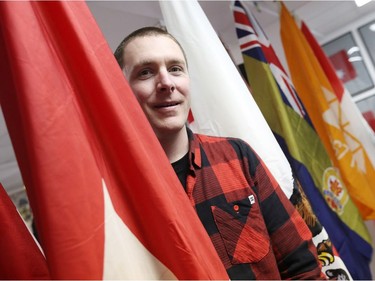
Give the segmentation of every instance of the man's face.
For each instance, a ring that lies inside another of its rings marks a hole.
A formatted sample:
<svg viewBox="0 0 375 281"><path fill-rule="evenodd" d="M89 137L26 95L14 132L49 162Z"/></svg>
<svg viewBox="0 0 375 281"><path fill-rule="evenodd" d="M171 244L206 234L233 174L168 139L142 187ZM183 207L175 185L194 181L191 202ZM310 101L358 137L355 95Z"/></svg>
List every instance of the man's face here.
<svg viewBox="0 0 375 281"><path fill-rule="evenodd" d="M179 46L170 38L166 36L148 36L133 39L125 48L124 55L124 71L130 85L141 106L158 138L165 138L183 129L187 118L190 106L189 79L185 58Z"/></svg>

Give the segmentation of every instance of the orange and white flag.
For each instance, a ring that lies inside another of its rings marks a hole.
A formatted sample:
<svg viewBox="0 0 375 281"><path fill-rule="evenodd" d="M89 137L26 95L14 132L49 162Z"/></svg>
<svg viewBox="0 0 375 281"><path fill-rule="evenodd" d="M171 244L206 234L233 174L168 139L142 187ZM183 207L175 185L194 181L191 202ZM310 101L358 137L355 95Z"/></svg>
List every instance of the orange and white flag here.
<svg viewBox="0 0 375 281"><path fill-rule="evenodd" d="M281 37L292 80L319 136L338 170L326 175L328 184L335 185L338 173L340 174L352 199L357 206L364 220L375 219L375 189L373 188L375 180L374 157L375 157L374 148L369 136L362 138L367 132L358 133L359 128L363 128L363 124L359 124L357 117L348 101L350 97L334 86L330 81L312 47L283 3L281 9ZM338 191L342 187L334 186Z"/></svg>

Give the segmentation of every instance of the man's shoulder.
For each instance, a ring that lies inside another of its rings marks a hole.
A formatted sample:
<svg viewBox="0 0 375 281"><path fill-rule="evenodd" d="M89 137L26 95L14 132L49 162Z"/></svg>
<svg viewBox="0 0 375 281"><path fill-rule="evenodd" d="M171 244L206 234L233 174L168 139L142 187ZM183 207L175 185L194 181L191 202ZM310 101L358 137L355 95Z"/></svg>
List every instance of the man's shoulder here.
<svg viewBox="0 0 375 281"><path fill-rule="evenodd" d="M230 147L235 150L239 152L240 151L244 152L245 151L250 151L252 150L248 143L243 140L239 138L233 137L227 137L215 136L204 134L198 134L194 133L195 141L199 142L202 146L206 148L209 147L214 147L218 148L220 147L224 149L228 147Z"/></svg>
<svg viewBox="0 0 375 281"><path fill-rule="evenodd" d="M229 148L234 149L237 153L241 154L248 153L248 152L252 153L253 151L249 144L245 141L241 139L236 137L220 136L216 136L207 134L197 133L193 132L190 128L187 128L190 143L191 143L192 147L198 148L199 146L205 149L222 150L226 150Z"/></svg>
<svg viewBox="0 0 375 281"><path fill-rule="evenodd" d="M199 140L202 143L209 143L228 142L242 144L248 145L245 141L239 138L233 137L228 137L216 136L204 134L194 133L195 138Z"/></svg>

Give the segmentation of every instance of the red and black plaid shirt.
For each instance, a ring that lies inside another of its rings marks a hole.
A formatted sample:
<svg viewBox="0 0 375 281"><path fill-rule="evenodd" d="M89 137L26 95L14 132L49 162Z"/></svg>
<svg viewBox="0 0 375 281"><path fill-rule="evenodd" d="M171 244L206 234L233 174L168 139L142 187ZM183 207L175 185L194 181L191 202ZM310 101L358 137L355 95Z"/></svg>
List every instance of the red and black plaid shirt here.
<svg viewBox="0 0 375 281"><path fill-rule="evenodd" d="M187 194L199 217L210 237L231 279L266 279L270 280L283 279L325 279L321 275L321 267L317 258L316 249L311 240L311 233L303 220L260 160L247 143L238 139L214 137L194 134L188 129L190 145L189 159L190 165L186 189Z"/></svg>

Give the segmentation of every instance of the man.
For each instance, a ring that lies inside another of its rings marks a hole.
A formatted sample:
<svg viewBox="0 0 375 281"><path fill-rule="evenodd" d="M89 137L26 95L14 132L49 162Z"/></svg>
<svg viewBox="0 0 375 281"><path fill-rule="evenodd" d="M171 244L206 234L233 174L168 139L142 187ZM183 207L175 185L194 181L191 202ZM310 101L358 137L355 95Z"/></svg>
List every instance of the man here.
<svg viewBox="0 0 375 281"><path fill-rule="evenodd" d="M183 49L173 36L161 29L153 27L147 27L135 31L123 40L115 52L115 56L165 152L208 234L231 279L324 279L309 230L304 222L278 185L261 160L246 142L238 139L215 137L194 134L185 126L190 106L189 77L186 58Z"/></svg>

